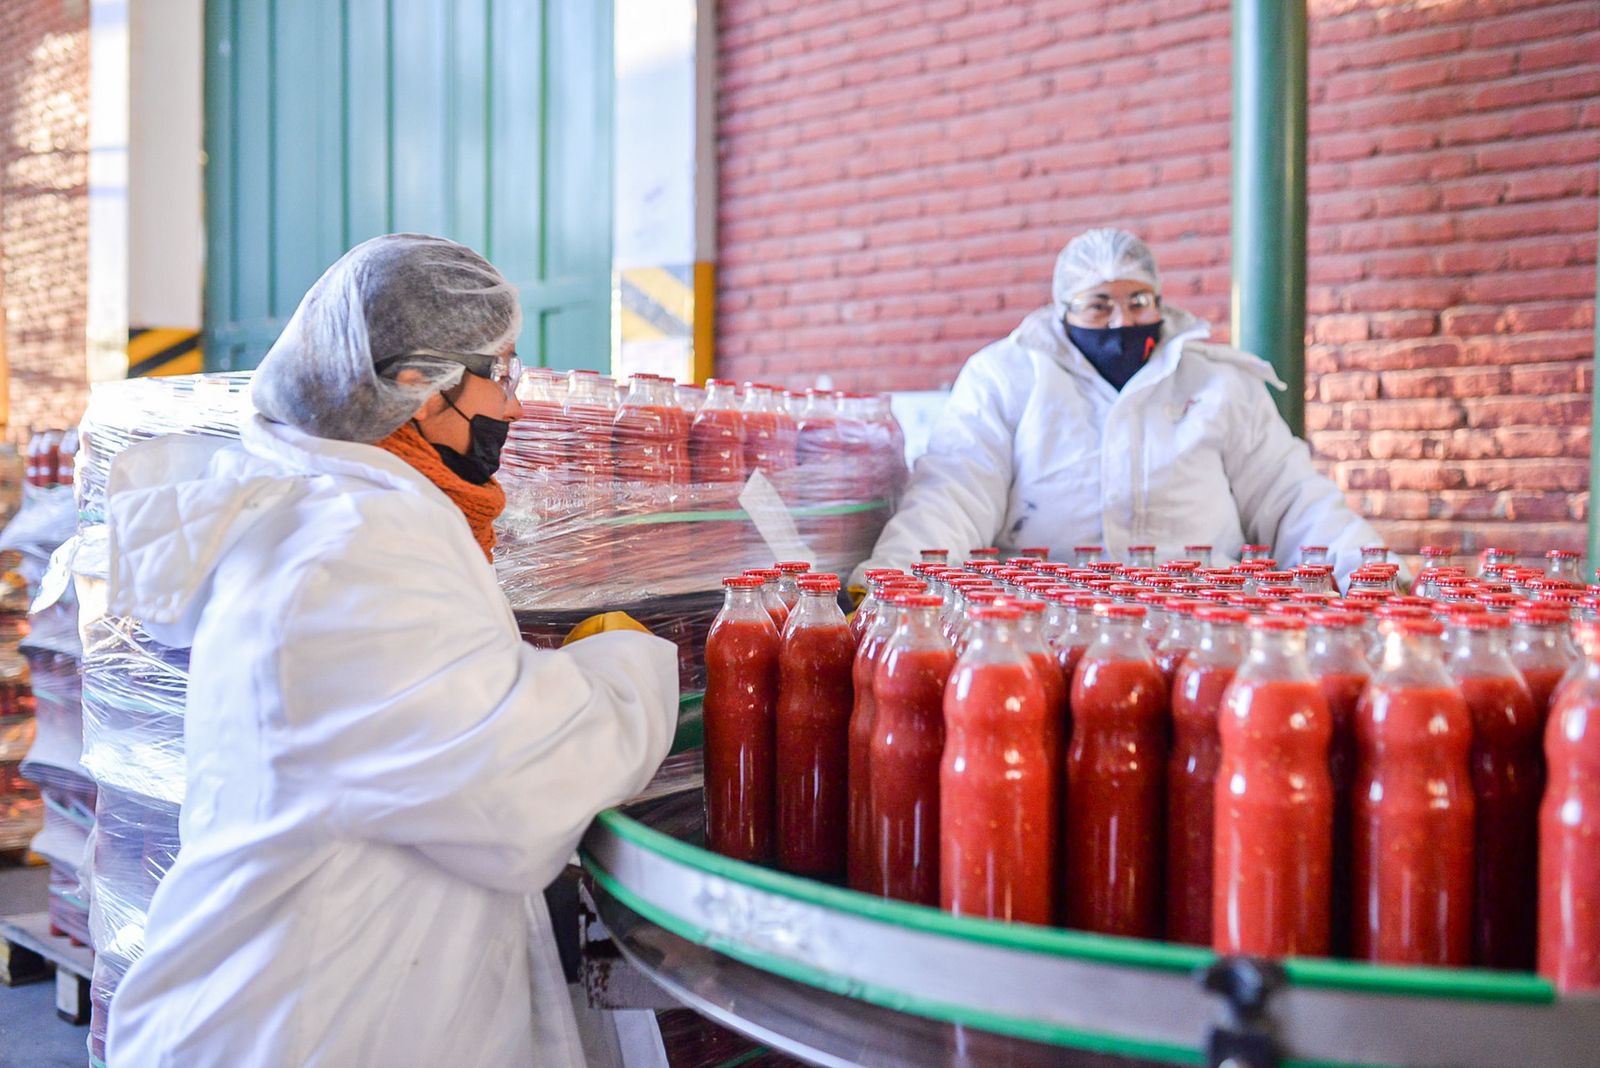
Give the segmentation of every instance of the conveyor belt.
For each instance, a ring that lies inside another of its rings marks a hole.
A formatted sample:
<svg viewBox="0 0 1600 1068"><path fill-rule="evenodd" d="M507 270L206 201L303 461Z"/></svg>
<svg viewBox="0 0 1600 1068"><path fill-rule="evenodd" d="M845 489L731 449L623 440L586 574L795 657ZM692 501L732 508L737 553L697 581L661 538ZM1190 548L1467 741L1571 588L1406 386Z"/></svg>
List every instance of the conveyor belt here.
<svg viewBox="0 0 1600 1068"><path fill-rule="evenodd" d="M581 850L608 925L632 960L683 1002L775 1048L825 1064L1205 1064L1207 1036L1225 1015L1222 1000L1203 990L1195 974L1216 962L1215 954L1196 948L951 916L938 910L893 902L723 858L700 848L701 810L698 789L682 789L598 818ZM1288 985L1271 999L1266 1015L1284 1064L1461 1068L1561 1068L1600 1064L1600 998L1557 998L1548 983L1531 975L1476 970L1387 968L1340 961L1286 961Z"/></svg>

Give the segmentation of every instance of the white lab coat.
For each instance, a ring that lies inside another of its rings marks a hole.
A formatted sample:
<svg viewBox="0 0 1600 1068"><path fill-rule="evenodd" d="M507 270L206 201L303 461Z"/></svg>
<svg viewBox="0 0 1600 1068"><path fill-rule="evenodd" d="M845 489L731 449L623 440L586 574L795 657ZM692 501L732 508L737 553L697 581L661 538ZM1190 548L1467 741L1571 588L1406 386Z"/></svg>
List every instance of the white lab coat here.
<svg viewBox="0 0 1600 1068"><path fill-rule="evenodd" d="M153 898L145 954L129 971L111 1004L108 1057L111 1068L580 1065L583 1058L540 892L566 863L593 814L639 791L667 752L676 722L677 659L672 643L635 632L601 634L559 652L537 651L519 640L512 613L459 510L412 467L374 447L321 439L253 417L237 446L192 437L159 439L127 450L111 473L112 611L137 614L160 641L193 647L186 718L187 782L180 858Z"/></svg>
<svg viewBox="0 0 1600 1068"><path fill-rule="evenodd" d="M1128 545L1155 544L1161 559L1181 557L1185 544L1212 544L1216 564L1236 560L1242 543L1270 544L1282 567L1297 563L1301 544L1327 544L1340 579L1358 564L1360 546L1381 542L1375 530L1349 509L1339 488L1313 468L1307 445L1291 434L1262 383L1284 388L1265 360L1207 340L1209 325L1180 310L1167 309L1161 343L1151 358L1118 393L1070 342L1052 307L1031 312L1012 335L979 351L964 366L913 473L906 495L855 580L869 567L908 567L924 548L947 548L957 561L973 548L1049 546L1055 559L1070 560L1074 544L1104 544L1112 559L1125 560Z"/></svg>

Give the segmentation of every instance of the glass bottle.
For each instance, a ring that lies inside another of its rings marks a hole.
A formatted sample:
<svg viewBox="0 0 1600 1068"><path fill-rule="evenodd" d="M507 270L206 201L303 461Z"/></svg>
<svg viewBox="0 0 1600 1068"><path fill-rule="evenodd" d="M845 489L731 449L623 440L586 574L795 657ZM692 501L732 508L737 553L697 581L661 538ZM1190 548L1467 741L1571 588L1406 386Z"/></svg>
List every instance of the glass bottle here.
<svg viewBox="0 0 1600 1068"><path fill-rule="evenodd" d="M1167 689L1141 632L1145 609L1140 605L1103 605L1095 608L1100 630L1077 664L1071 690L1072 730L1066 769L1067 792L1064 869L1064 915L1068 926L1100 933L1152 938L1160 935L1160 863L1164 850L1161 836L1165 789Z"/></svg>
<svg viewBox="0 0 1600 1068"><path fill-rule="evenodd" d="M1192 544L1184 546L1184 558L1196 560L1201 568L1212 568L1213 548L1210 544Z"/></svg>
<svg viewBox="0 0 1600 1068"><path fill-rule="evenodd" d="M878 855L873 838L874 822L869 807L872 776L871 751L878 709L874 687L875 672L883 649L899 624L901 613L881 578L873 595L880 600L860 638L851 667L853 703L849 726L848 776L847 884L854 889L872 892L881 882L881 874L872 866ZM855 619L860 620L863 613L858 611Z"/></svg>
<svg viewBox="0 0 1600 1068"><path fill-rule="evenodd" d="M1546 723L1557 690L1564 679L1574 671L1581 658L1570 637L1571 627L1565 609L1543 605L1517 605L1510 612L1512 627L1509 656L1527 683L1541 724Z"/></svg>
<svg viewBox="0 0 1600 1068"><path fill-rule="evenodd" d="M779 588L782 573L776 569L751 568L745 570L744 575L762 580L762 590L761 597L763 604L772 616L774 624L781 633L785 626L790 612L789 606L783 601Z"/></svg>
<svg viewBox="0 0 1600 1068"><path fill-rule="evenodd" d="M1300 549L1300 566L1320 566L1329 564L1329 551L1326 545L1302 545Z"/></svg>
<svg viewBox="0 0 1600 1068"><path fill-rule="evenodd" d="M811 565L804 561L779 561L774 566L780 573L778 588L779 596L791 612L799 600L798 578L808 573Z"/></svg>
<svg viewBox="0 0 1600 1068"><path fill-rule="evenodd" d="M1333 806L1328 754L1332 728L1326 701L1306 662L1304 620L1270 614L1250 620L1251 649L1226 692L1219 718L1221 757L1216 784L1213 946L1220 953L1266 956L1325 955L1329 949Z"/></svg>
<svg viewBox="0 0 1600 1068"><path fill-rule="evenodd" d="M1368 637L1365 616L1358 612L1323 610L1309 616L1307 665L1322 691L1330 713L1331 733L1328 764L1334 799L1330 937L1332 954L1342 957L1348 953L1351 898L1351 793L1356 771L1355 714L1371 677L1372 667L1367 655Z"/></svg>
<svg viewBox="0 0 1600 1068"><path fill-rule="evenodd" d="M877 878L870 890L885 897L937 906L940 900L940 771L945 735L943 705L945 688L955 665L955 653L940 627L938 596L912 594L897 598L899 622L877 659L872 685L877 709L870 744L870 779L868 805L875 856L868 866Z"/></svg>
<svg viewBox="0 0 1600 1068"><path fill-rule="evenodd" d="M1178 666L1171 689L1172 745L1166 768L1167 837L1166 842L1166 937L1173 941L1209 947L1212 943L1214 787L1220 756L1218 716L1223 694L1246 653L1244 625L1250 615L1242 609L1210 606L1198 610L1199 642Z"/></svg>
<svg viewBox="0 0 1600 1068"><path fill-rule="evenodd" d="M747 381L744 385L744 398L741 410L744 433L744 461L746 470L780 471L794 466L796 462L797 430L792 418L777 403L773 387Z"/></svg>
<svg viewBox="0 0 1600 1068"><path fill-rule="evenodd" d="M1268 561L1271 551L1270 546L1259 544L1245 544L1240 547L1240 555L1239 559L1241 563Z"/></svg>
<svg viewBox="0 0 1600 1068"><path fill-rule="evenodd" d="M761 862L772 856L774 824L775 720L779 688L779 633L761 600L761 580L749 577L725 578L725 602L708 635L705 655L707 679L703 705L704 731L704 789L707 848L742 861Z"/></svg>
<svg viewBox="0 0 1600 1068"><path fill-rule="evenodd" d="M780 682L776 721L776 847L778 863L784 870L811 877L830 878L844 873L847 836L849 729L853 703L851 670L856 649L837 599L839 584L835 575L808 575L799 580L801 598L783 634L779 660Z"/></svg>
<svg viewBox="0 0 1600 1068"><path fill-rule="evenodd" d="M712 378L707 383L706 399L694 417L690 430L689 448L693 480L697 483L743 483L746 476L744 421L740 411L734 382Z"/></svg>
<svg viewBox="0 0 1600 1068"><path fill-rule="evenodd" d="M1580 554L1572 550L1553 549L1546 552L1547 566L1546 570L1549 577L1577 584L1582 584L1582 575L1580 569Z"/></svg>
<svg viewBox="0 0 1600 1068"><path fill-rule="evenodd" d="M1156 560L1157 546L1150 544L1130 545L1127 550L1128 558L1127 562L1130 567L1156 568Z"/></svg>
<svg viewBox="0 0 1600 1068"><path fill-rule="evenodd" d="M1392 964L1466 966L1471 958L1475 815L1470 763L1472 720L1464 699L1439 658L1438 644L1443 625L1432 619L1392 618L1384 620L1383 653L1358 709L1355 723L1358 759L1352 818L1352 956Z"/></svg>
<svg viewBox="0 0 1600 1068"><path fill-rule="evenodd" d="M1579 624L1579 642L1585 655L1569 682L1560 689L1547 722L1544 739L1549 783L1540 809L1537 970L1565 993L1600 991L1600 623L1585 621Z"/></svg>
<svg viewBox="0 0 1600 1068"><path fill-rule="evenodd" d="M1164 680L1170 688L1179 665L1190 650L1195 647L1199 639L1199 628L1194 614L1205 602L1188 598L1172 597L1165 601L1166 629L1158 637L1153 651L1155 660Z"/></svg>
<svg viewBox="0 0 1600 1068"><path fill-rule="evenodd" d="M992 605L975 609L973 638L953 670L942 697L946 735L940 773L941 907L955 914L1042 924L1051 923L1058 797L1048 749L1048 714L1044 693L1030 656L1017 641L1022 612L1014 607Z"/></svg>
<svg viewBox="0 0 1600 1068"><path fill-rule="evenodd" d="M1454 617L1448 667L1472 716L1471 772L1475 799L1475 842L1476 874L1473 898L1473 963L1491 968L1529 970L1535 962L1538 810L1544 779L1542 724L1528 687L1507 654L1505 641L1510 623L1505 617L1481 613Z"/></svg>

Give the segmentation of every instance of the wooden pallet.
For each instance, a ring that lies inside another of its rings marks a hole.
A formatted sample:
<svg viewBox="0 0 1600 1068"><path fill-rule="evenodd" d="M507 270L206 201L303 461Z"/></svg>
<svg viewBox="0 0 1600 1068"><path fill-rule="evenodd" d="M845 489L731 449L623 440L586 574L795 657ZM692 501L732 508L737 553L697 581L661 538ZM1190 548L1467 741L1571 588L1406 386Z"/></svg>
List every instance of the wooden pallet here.
<svg viewBox="0 0 1600 1068"><path fill-rule="evenodd" d="M87 1024L90 1010L90 984L93 966L93 952L89 947L74 944L69 938L51 933L48 913L40 912L0 918L0 982L13 986L47 979L53 970L55 976L57 1013L63 1020L76 1025Z"/></svg>

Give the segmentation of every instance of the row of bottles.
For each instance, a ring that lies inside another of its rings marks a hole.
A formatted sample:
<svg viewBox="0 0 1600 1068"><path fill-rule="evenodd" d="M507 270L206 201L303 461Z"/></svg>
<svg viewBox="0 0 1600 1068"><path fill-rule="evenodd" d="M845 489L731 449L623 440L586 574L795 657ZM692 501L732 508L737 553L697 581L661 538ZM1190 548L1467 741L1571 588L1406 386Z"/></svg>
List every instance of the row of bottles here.
<svg viewBox="0 0 1600 1068"><path fill-rule="evenodd" d="M1031 556L947 566L935 549L910 574L877 571L851 630L833 602L837 582L817 579L818 607L781 620L762 603L781 583L767 575L729 580L729 601L707 647L707 842L730 855L965 914L1212 945L1232 953L1344 955L1384 962L1538 968L1567 990L1600 986L1600 846L1600 730L1588 731L1589 710L1600 706L1600 666L1577 667L1568 605L1541 597L1452 603L1396 594L1338 597L1321 572L1291 575L1290 596L1273 595L1257 560L1226 568L1051 563ZM1586 651L1600 656L1600 623L1582 623Z"/></svg>
<svg viewBox="0 0 1600 1068"><path fill-rule="evenodd" d="M693 483L742 483L754 470L779 471L832 456L904 447L903 436L884 395L808 390L802 396L759 383L745 383L742 393L733 381L712 379L701 392L656 375L635 374L621 393L610 378L588 371L557 372L537 368L526 373L517 393L525 414L512 426L512 456L535 467L566 466L583 475L677 485Z"/></svg>
<svg viewBox="0 0 1600 1068"><path fill-rule="evenodd" d="M78 449L78 432L75 427L65 430L54 429L33 432L25 450L25 463L24 484L32 487L69 486L73 484L76 456Z"/></svg>

